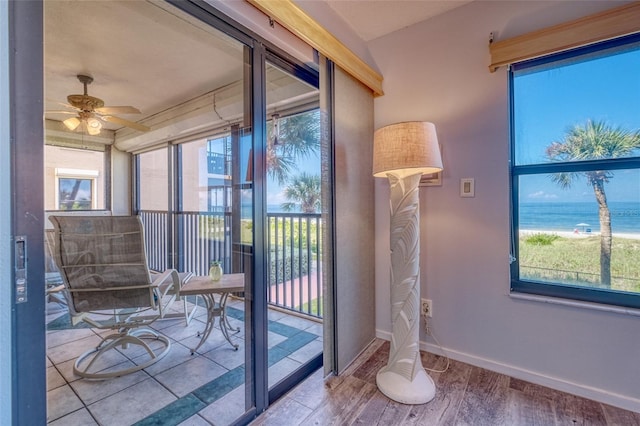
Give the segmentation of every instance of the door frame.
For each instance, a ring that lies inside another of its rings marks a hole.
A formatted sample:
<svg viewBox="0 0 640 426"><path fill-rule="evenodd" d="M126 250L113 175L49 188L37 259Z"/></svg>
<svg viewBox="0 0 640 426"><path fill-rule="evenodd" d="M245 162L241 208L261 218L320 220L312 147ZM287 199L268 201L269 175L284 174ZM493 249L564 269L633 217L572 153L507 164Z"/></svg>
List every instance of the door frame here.
<svg viewBox="0 0 640 426"><path fill-rule="evenodd" d="M46 424L46 385L45 292L43 287L44 279L44 241L43 154L44 150L43 99L43 3L38 1L8 1L9 52L10 146L10 233L9 262L11 295L9 299L11 304L11 424ZM26 293L22 300L17 292L22 277L26 283ZM19 244L23 244L25 261L21 263L15 249ZM24 273L16 273L16 267L24 262Z"/></svg>

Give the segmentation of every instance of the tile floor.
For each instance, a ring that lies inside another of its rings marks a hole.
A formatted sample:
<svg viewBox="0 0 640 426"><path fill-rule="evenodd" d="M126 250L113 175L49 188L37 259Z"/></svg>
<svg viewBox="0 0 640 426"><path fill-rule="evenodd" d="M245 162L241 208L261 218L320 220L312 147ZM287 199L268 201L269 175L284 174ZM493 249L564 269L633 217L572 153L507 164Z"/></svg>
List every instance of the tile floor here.
<svg viewBox="0 0 640 426"><path fill-rule="evenodd" d="M232 336L232 340L240 345L236 352L223 337L216 319L216 327L207 340L193 356L189 350L200 340L195 334L203 329L206 316L204 309L199 307L189 326L181 319L156 321L152 327L171 339L171 349L165 357L143 370L120 377L101 381L82 379L73 374L73 363L78 356L99 342L99 334L109 331L87 328L68 328L69 321L65 309L47 315L47 423L52 426L95 425L222 425L230 423L245 412L244 331L244 301L231 298L227 307L232 327L241 327L241 331ZM322 351L322 324L314 321L277 311L269 310L269 385L275 384L305 362ZM136 348L127 350L118 349L102 359L99 369L108 370L134 364L142 353ZM174 304L175 311L182 305Z"/></svg>

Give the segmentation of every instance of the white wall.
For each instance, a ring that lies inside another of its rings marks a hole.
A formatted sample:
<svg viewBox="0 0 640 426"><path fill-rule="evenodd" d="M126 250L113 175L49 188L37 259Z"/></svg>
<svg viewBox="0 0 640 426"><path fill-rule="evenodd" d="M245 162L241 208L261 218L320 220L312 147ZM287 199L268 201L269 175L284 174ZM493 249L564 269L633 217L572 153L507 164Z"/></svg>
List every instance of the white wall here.
<svg viewBox="0 0 640 426"><path fill-rule="evenodd" d="M111 172L112 186L112 203L111 210L113 215L128 215L132 213L131 198L131 187L132 183L131 172L131 154L124 152L112 147L112 168Z"/></svg>
<svg viewBox="0 0 640 426"><path fill-rule="evenodd" d="M323 1L294 0L297 6L306 13L337 38L355 54L362 60L378 72L380 72L368 49L366 44L355 32L349 25L327 2Z"/></svg>
<svg viewBox="0 0 640 426"><path fill-rule="evenodd" d="M4 284L0 286L0 424L7 425L12 423L12 359L11 355L12 341L12 291L11 254L11 204L3 201L0 205L0 282ZM11 199L10 176L10 134L9 75L9 50L8 1L0 0L0 200L7 200Z"/></svg>
<svg viewBox="0 0 640 426"><path fill-rule="evenodd" d="M375 128L398 121L425 120L435 122L442 147L445 167L443 186L421 189L422 295L433 300L432 329L440 342L452 357L521 378L634 410L640 412L640 317L519 300L509 297L508 128L507 75L504 68L492 74L487 70L490 60L488 46L489 32L496 32L501 39L566 21L618 5L613 2L503 2L479 1L370 42L369 48L384 77L384 96L375 99ZM389 219L388 206L388 185L381 179L376 182L376 325L378 336L388 337L390 329L388 270ZM459 198L459 180L464 177L475 177L475 198ZM433 340L421 332L422 346L434 351Z"/></svg>

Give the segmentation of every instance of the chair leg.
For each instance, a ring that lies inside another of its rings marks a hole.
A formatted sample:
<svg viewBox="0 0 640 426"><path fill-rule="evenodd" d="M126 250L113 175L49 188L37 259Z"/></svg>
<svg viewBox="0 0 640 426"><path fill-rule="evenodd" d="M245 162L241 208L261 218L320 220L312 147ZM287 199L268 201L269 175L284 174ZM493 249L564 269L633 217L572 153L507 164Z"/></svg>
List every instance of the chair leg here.
<svg viewBox="0 0 640 426"><path fill-rule="evenodd" d="M125 375L145 368L158 361L167 354L171 346L169 339L149 329L136 329L121 333L108 334L98 346L84 353L75 361L73 370L75 374L83 378L101 380ZM106 372L92 372L91 368L94 364L102 355L118 346L125 346L127 345L137 345L144 348L149 358L146 362L139 364L129 368ZM160 341L164 345L162 350L156 354L143 339L148 339ZM91 358L86 366L80 366L87 358Z"/></svg>

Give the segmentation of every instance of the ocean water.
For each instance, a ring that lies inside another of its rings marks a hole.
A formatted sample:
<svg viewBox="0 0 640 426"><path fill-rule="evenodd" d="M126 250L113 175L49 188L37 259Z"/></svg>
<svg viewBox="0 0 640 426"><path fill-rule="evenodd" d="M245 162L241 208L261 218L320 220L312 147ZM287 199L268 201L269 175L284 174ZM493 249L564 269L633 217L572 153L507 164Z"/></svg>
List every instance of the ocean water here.
<svg viewBox="0 0 640 426"><path fill-rule="evenodd" d="M597 202L579 202L524 203L520 203L519 220L519 228L529 230L572 231L577 228L583 232L587 227L593 232L600 232L598 208ZM608 202L611 215L612 232L627 233L640 233L640 202ZM575 226L581 223L585 223L590 226Z"/></svg>
<svg viewBox="0 0 640 426"><path fill-rule="evenodd" d="M582 232L588 228L594 233L600 231L598 209L597 202L579 202L521 203L519 214L519 228L527 230L545 230L570 232L577 228ZM611 215L612 231L620 233L640 233L640 202L608 202ZM251 204L243 205L242 218L251 219ZM267 204L267 212L283 212L279 204ZM575 225L585 223L589 225L579 227Z"/></svg>

